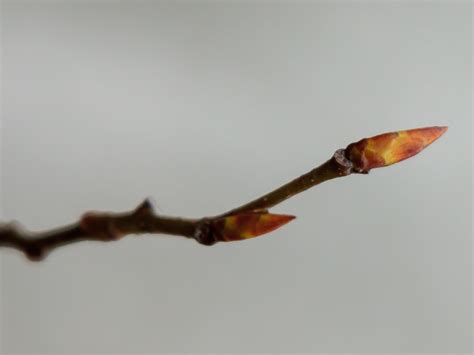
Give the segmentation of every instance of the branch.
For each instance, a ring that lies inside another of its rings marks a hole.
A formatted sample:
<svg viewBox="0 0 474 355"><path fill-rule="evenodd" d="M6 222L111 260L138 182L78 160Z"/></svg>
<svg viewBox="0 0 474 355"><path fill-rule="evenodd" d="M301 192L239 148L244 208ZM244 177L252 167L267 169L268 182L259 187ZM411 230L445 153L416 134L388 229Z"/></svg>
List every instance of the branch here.
<svg viewBox="0 0 474 355"><path fill-rule="evenodd" d="M338 149L331 158L320 166L276 189L254 200L220 215L198 219L189 219L157 215L154 211L151 202L147 199L132 211L123 213L99 212L93 211L85 213L76 223L48 231L36 233L25 230L16 222L0 224L0 247L9 247L22 251L32 262L44 259L50 251L61 246L87 240L104 242L117 240L129 234L167 234L191 238L204 245L212 245L218 242L232 241L252 238L269 232L296 218L290 215L279 215L268 213L268 209L316 185L328 180L356 173L367 174L371 169L390 165L413 156L430 144L446 131L447 127L431 127L383 134L351 144L345 149Z"/></svg>

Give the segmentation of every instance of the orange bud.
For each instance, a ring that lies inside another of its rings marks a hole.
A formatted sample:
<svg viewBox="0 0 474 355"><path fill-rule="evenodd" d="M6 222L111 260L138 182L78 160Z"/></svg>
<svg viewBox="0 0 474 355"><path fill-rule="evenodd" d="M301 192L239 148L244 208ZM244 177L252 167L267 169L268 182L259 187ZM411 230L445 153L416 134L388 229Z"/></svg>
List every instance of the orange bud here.
<svg viewBox="0 0 474 355"><path fill-rule="evenodd" d="M265 212L248 212L220 218L212 222L214 232L220 241L234 241L247 239L259 236L263 234L268 233L282 226L295 218L295 216L289 215L272 214Z"/></svg>
<svg viewBox="0 0 474 355"><path fill-rule="evenodd" d="M350 159L354 166L354 170L358 172L365 173L372 169L387 166L409 158L417 154L447 131L448 127L428 127L409 130L387 133L368 138L363 139L355 143L350 144L346 149L346 156Z"/></svg>

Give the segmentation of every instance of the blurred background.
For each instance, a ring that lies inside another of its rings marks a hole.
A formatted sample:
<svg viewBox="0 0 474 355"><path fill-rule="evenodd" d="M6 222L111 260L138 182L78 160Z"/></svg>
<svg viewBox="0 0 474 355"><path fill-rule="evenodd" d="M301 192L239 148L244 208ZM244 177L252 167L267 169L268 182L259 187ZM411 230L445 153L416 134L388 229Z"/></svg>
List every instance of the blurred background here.
<svg viewBox="0 0 474 355"><path fill-rule="evenodd" d="M210 352L354 352L471 353L472 213L472 2L327 2L11 1L2 1L2 76L1 157L2 218L20 220L28 229L39 230L73 222L87 209L122 211L135 207L144 197L152 196L162 214L197 217L224 212L280 185L324 162L335 150L361 138L388 131L435 125L449 125L447 134L415 158L384 169L327 182L276 207L273 211L298 215L297 220L267 236L244 242L205 247L184 238L161 236L128 237L116 243L81 243L58 249L42 263L31 263L16 251L1 250L1 352L7 354Z"/></svg>

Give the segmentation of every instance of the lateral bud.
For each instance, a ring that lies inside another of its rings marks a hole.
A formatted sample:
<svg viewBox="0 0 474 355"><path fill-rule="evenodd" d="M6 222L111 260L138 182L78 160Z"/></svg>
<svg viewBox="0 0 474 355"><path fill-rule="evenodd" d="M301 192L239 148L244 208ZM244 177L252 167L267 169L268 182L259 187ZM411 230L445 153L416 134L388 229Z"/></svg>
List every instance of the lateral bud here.
<svg viewBox="0 0 474 355"><path fill-rule="evenodd" d="M246 212L216 219L217 220L212 221L212 228L217 240L225 242L243 240L253 238L270 232L277 229L287 223L296 218L294 215L273 214L266 212L257 211L255 212Z"/></svg>

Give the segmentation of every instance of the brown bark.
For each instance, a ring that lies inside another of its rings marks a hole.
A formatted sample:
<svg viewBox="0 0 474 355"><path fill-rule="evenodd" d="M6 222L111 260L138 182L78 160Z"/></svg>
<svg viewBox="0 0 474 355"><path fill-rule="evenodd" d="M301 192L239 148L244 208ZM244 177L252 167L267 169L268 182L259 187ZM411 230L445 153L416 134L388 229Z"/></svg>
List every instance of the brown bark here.
<svg viewBox="0 0 474 355"><path fill-rule="evenodd" d="M345 156L343 149L336 151L333 157L320 166L280 187L252 201L218 216L195 219L189 219L164 216L155 214L151 203L147 199L131 212L120 213L96 212L88 212L76 223L47 231L34 233L26 230L16 223L10 223L0 224L0 247L11 247L23 252L30 260L37 261L42 260L50 251L61 246L82 241L115 241L128 234L168 234L191 238L204 245L212 245L218 241L217 237L211 227L212 221L221 217L245 212L268 209L291 197L325 181L335 178L352 174L352 164Z"/></svg>

